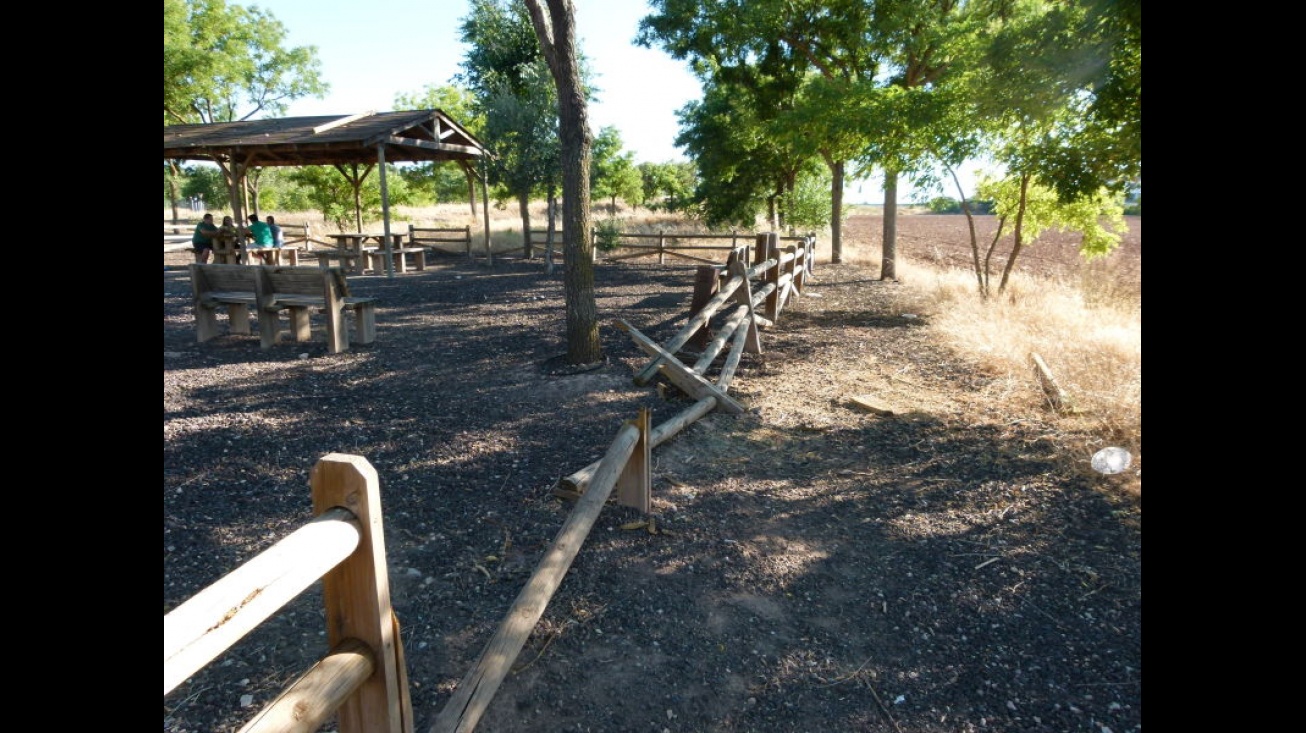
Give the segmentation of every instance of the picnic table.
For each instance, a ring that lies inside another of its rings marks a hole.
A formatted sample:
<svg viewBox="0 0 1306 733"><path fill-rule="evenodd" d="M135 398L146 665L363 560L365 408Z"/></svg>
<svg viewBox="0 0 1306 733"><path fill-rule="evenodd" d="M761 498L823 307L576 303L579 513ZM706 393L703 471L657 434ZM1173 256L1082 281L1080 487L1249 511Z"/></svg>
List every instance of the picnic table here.
<svg viewBox="0 0 1306 733"><path fill-rule="evenodd" d="M326 234L335 241L335 246L338 252L314 252L319 258L319 262L324 264L330 259L353 260L348 265L354 274L361 274L366 270L373 251L368 247L367 242L374 242L377 249L384 250L386 238L385 232L340 232ZM394 250L402 249L405 232L391 232L391 245ZM376 257L377 265L375 269L379 271L382 258Z"/></svg>

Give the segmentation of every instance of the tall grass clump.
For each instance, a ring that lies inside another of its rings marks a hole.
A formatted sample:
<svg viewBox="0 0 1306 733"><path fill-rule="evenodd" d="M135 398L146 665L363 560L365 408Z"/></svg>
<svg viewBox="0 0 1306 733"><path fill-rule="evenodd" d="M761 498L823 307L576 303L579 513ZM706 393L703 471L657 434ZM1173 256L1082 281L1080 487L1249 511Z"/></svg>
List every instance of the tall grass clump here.
<svg viewBox="0 0 1306 733"><path fill-rule="evenodd" d="M1014 282L1004 296L985 301L977 296L974 273L965 270L929 271L913 266L910 279L933 303L930 326L944 342L988 372L998 376L990 388L993 405L1009 406L1013 413L1035 407L1046 416L1046 398L1032 366L1032 354L1040 355L1068 400L1055 424L1067 433L1084 435L1082 449L1090 454L1107 445L1122 446L1138 456L1141 450L1141 308L1130 297L1113 297L1110 292L1046 278L1026 277Z"/></svg>
<svg viewBox="0 0 1306 733"><path fill-rule="evenodd" d="M928 326L940 342L990 377L985 393L975 396L984 409L1004 413L1007 420L1040 420L1083 454L1084 463L1099 449L1111 445L1126 448L1138 459L1141 454L1141 292L1135 278L1122 277L1103 261L1086 262L1075 275L1060 279L1021 273L1001 298L980 299L974 272L968 269L945 269L901 258L897 265L899 284L928 316ZM1032 363L1031 354L1040 355L1068 400L1061 413L1051 412ZM843 262L877 269L882 255L877 245L850 246L845 242Z"/></svg>

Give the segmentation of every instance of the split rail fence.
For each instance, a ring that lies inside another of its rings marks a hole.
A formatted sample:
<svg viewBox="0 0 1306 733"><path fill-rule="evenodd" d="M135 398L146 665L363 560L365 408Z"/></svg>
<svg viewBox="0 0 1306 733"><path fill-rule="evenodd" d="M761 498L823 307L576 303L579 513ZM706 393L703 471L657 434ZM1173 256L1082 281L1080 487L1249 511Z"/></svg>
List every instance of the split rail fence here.
<svg viewBox="0 0 1306 733"><path fill-rule="evenodd" d="M338 715L338 733L412 733L413 717L398 621L391 609L378 475L373 466L360 456L332 453L321 458L310 473L314 519L164 615L164 695L177 688L320 578L323 582L329 652L248 722L239 733L314 732L333 714Z"/></svg>
<svg viewBox="0 0 1306 733"><path fill-rule="evenodd" d="M364 458L332 453L320 460L312 474L314 521L165 615L165 696L317 579L323 577L330 653L257 715L241 732L314 731L334 712L339 711L339 733L412 733L413 719L398 623L390 606L377 473ZM651 450L717 408L736 415L746 408L727 393L744 351L761 354L760 326L775 326L783 309L801 293L812 270L815 238L806 237L781 249L777 233L757 234L753 244L732 247L724 265L700 268L690 319L666 344L659 344L621 319L617 324L652 358L633 378L641 386L660 373L696 402L653 428L647 409L622 425L602 458L563 478L553 493L577 502L493 636L429 727L429 733L469 733L473 731L526 643L610 497L646 515L651 511ZM692 339L706 335L693 365L680 362L678 354ZM708 370L729 344L729 350L715 379L708 379Z"/></svg>

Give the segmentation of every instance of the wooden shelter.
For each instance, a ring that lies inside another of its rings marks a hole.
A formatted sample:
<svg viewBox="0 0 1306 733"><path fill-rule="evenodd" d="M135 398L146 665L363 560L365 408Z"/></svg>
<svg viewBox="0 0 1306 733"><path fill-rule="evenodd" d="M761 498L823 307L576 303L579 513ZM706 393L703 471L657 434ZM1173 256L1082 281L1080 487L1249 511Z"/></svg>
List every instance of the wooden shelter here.
<svg viewBox="0 0 1306 733"><path fill-rule="evenodd" d="M471 181L481 182L485 243L489 250L489 225L486 178L483 164L488 151L477 139L439 109L388 112L368 112L346 116L315 116L164 126L164 160L205 160L217 164L231 183L234 214L241 221L245 217L242 193L249 169L279 166L332 165L350 180L356 191L374 166L379 169L386 253L391 254L391 227L385 167L387 162L455 161ZM393 257L386 256L387 274L393 276Z"/></svg>

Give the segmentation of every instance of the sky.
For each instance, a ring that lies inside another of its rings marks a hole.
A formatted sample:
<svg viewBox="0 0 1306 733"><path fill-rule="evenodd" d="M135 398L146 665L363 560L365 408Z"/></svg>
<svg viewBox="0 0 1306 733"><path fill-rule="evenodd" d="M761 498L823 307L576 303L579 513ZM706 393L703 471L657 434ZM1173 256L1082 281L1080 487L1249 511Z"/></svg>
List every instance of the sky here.
<svg viewBox="0 0 1306 733"><path fill-rule="evenodd" d="M269 10L288 30L285 47L316 46L322 77L332 87L324 99L305 98L291 103L285 116L340 115L393 110L396 95L416 95L427 87L453 84L466 52L458 27L470 11L466 0L255 0L241 3ZM636 163L688 160L673 141L680 131L676 111L701 96L701 87L685 62L673 59L663 50L634 45L639 21L651 12L644 0L575 0L580 48L590 62L598 97L589 107L591 131L595 134L608 125L618 128L625 151L632 153ZM883 203L881 178L850 182L845 189L845 203ZM901 181L899 203L909 202L914 194L906 181ZM960 172L968 193L973 192L973 176Z"/></svg>
<svg viewBox="0 0 1306 733"><path fill-rule="evenodd" d="M332 88L324 99L304 99L291 103L286 116L300 116L393 110L396 95L420 93L425 87L453 84L467 50L459 38L461 21L470 13L467 0L262 0L251 3L271 12L289 30L284 46L317 46L322 77ZM590 59L599 100L589 106L592 133L610 125L619 129L625 150L633 153L636 162L684 161L687 157L673 144L679 128L676 111L701 95L701 88L685 62L676 61L663 51L633 45L639 20L651 12L643 0L575 0L581 51Z"/></svg>

